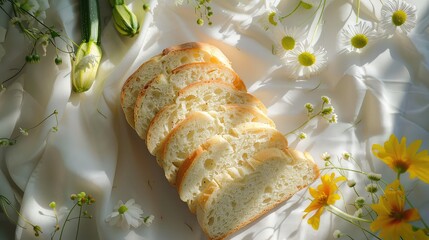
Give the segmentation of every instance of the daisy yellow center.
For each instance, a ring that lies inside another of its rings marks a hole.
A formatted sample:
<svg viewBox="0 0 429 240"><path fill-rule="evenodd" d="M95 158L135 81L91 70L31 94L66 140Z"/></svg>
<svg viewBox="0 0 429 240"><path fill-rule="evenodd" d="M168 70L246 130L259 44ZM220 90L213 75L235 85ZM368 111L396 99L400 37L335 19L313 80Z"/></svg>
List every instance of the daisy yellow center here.
<svg viewBox="0 0 429 240"><path fill-rule="evenodd" d="M325 205L327 203L328 197L325 193L321 193L318 197L317 200L320 205Z"/></svg>
<svg viewBox="0 0 429 240"><path fill-rule="evenodd" d="M286 50L290 50L294 49L295 45L295 39L293 37L289 36L284 36L286 37L283 37L281 41L282 47Z"/></svg>
<svg viewBox="0 0 429 240"><path fill-rule="evenodd" d="M123 214L128 211L128 210L127 206L123 205L121 205L118 209L119 214Z"/></svg>
<svg viewBox="0 0 429 240"><path fill-rule="evenodd" d="M365 47L368 43L368 37L366 35L362 34L356 34L356 35L352 37L350 41L352 46L359 49Z"/></svg>
<svg viewBox="0 0 429 240"><path fill-rule="evenodd" d="M406 21L407 19L407 15L405 11L401 10L398 10L394 12L392 16L392 21L395 26L399 26L403 25Z"/></svg>
<svg viewBox="0 0 429 240"><path fill-rule="evenodd" d="M394 211L390 213L389 217L396 220L397 221L401 221L404 217L404 213L400 211Z"/></svg>
<svg viewBox="0 0 429 240"><path fill-rule="evenodd" d="M274 18L276 14L275 12L271 12L268 16L268 19L269 23L273 25L273 26L277 26L277 23Z"/></svg>
<svg viewBox="0 0 429 240"><path fill-rule="evenodd" d="M409 163L401 159L396 159L398 160L394 160L393 165L396 171L397 172L401 174L406 172L407 171L409 167Z"/></svg>
<svg viewBox="0 0 429 240"><path fill-rule="evenodd" d="M304 52L300 54L299 53L298 59L299 63L303 66L304 66L308 67L313 65L316 61L316 59L315 55L309 52Z"/></svg>

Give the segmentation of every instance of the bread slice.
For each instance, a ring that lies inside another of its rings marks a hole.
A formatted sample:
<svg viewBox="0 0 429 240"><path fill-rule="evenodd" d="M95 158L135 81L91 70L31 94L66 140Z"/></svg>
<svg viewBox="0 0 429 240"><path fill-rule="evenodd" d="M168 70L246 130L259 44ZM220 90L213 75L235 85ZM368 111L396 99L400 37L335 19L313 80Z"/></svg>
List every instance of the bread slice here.
<svg viewBox="0 0 429 240"><path fill-rule="evenodd" d="M155 77L160 74L165 74L169 75L173 69L185 64L195 62L208 62L222 64L231 67L230 60L216 47L206 43L190 42L164 49L160 55L155 56L148 61L142 64L127 80L124 84L121 91L121 105L128 123L134 128L134 107L139 93L146 84Z"/></svg>
<svg viewBox="0 0 429 240"><path fill-rule="evenodd" d="M291 197L296 192L312 183L318 177L319 172L317 167L309 154L290 149L281 150L277 148L272 148L263 150L255 155L248 161L249 165L229 169L222 175L210 182L198 199L196 214L200 225L210 239L222 239L247 225Z"/></svg>
<svg viewBox="0 0 429 240"><path fill-rule="evenodd" d="M248 93L235 90L232 86L223 82L211 81L213 82L200 82L194 83L186 87L179 91L179 94L174 104L168 105L159 111L152 120L147 132L146 142L149 152L153 155L157 155L163 142L172 129L180 122L185 119L188 114L195 111L205 111L216 110L219 106L227 104L244 104L256 107L257 108L264 113L266 113L266 108L260 100Z"/></svg>
<svg viewBox="0 0 429 240"><path fill-rule="evenodd" d="M234 71L228 67L219 64L202 62L200 63L192 63L181 66L173 70L171 75L160 74L149 82L140 92L135 105L134 112L135 130L142 139L146 140L147 129L148 129L150 122L159 110L166 105L173 103L176 98L179 91L183 88L192 83L200 81L210 81L219 80L231 84L237 89L241 91L246 91L246 87L242 81Z"/></svg>
<svg viewBox="0 0 429 240"><path fill-rule="evenodd" d="M271 148L286 149L288 144L283 134L273 128L265 126L260 126L253 124L243 124L236 128L232 135L214 136L200 146L192 153L190 157L183 162L178 171L176 181L179 195L182 200L188 203L191 212L195 212L196 200L205 187L205 184L213 180L221 175L228 168L246 165L249 158L264 149Z"/></svg>
<svg viewBox="0 0 429 240"><path fill-rule="evenodd" d="M178 170L182 164L197 148L211 137L220 134L240 134L245 128L233 129L236 127L245 123L253 123L250 129L256 128L260 130L268 128L276 132L273 121L263 114L250 108L240 107L225 107L222 111L212 112L211 114L204 112L193 112L184 120L175 127L167 136L159 156L165 175L169 182L174 185L176 182L176 175ZM279 133L280 137L287 146L287 143L283 135ZM247 134L246 130L243 134Z"/></svg>

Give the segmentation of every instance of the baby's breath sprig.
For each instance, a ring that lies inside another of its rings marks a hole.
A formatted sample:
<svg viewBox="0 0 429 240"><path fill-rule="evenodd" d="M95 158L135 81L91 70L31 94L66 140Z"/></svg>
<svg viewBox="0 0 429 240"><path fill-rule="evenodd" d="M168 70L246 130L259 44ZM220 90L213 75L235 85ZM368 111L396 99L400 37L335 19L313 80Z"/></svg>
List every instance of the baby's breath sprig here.
<svg viewBox="0 0 429 240"><path fill-rule="evenodd" d="M14 0L4 0L0 2L0 10L9 18L12 25L18 28L23 35L33 43L29 54L25 56L25 61L21 68L14 74L1 82L2 87L8 82L16 77L23 69L27 63L35 63L39 62L41 57L46 55L47 48L50 44L55 48L56 56L54 59L54 63L59 66L62 62L62 58L59 56L59 52L70 54L73 54L73 45L78 46L70 39L66 39L60 35L60 32L53 27L46 25L41 19L46 9L34 9L34 6L26 1L22 3ZM66 50L57 46L57 40L63 41L66 45ZM12 8L12 16L5 8L6 2L10 4ZM38 49L39 44L43 51L40 53Z"/></svg>
<svg viewBox="0 0 429 240"><path fill-rule="evenodd" d="M40 122L33 126L29 128L25 128L19 127L19 131L20 133L16 136L11 138L1 137L0 140L0 146L10 146L16 144L17 141L19 137L24 136L28 136L30 132L41 125L50 118L54 116L55 118L56 124L51 129L52 132L57 132L58 130L58 111L56 110L55 109L52 113L40 121Z"/></svg>
<svg viewBox="0 0 429 240"><path fill-rule="evenodd" d="M62 239L62 236L67 223L72 220L76 219L78 220L76 232L76 239L78 239L78 237L80 226L81 218L92 219L92 215L90 215L86 209L86 207L90 206L96 202L94 198L89 194L84 193L86 192L81 192L79 193L70 195L70 199L75 202L74 203L74 204L68 213L61 229L59 239ZM74 210L77 206L79 209L79 214L77 217L71 218L71 214ZM59 229L56 228L56 229L53 235L54 236L55 234Z"/></svg>
<svg viewBox="0 0 429 240"><path fill-rule="evenodd" d="M314 105L310 103L306 103L304 106L307 112L307 120L305 121L299 126L293 130L285 134L285 136L288 136L294 134L298 136L301 140L306 138L307 136L306 134L301 131L299 130L301 130L310 123L310 121L317 117L320 117L326 120L329 124L337 123L337 116L334 111L334 107L332 105L331 107L331 102L330 98L326 96L322 96L321 98L322 102L321 107L319 111L315 112L314 107ZM297 134L298 130L300 132Z"/></svg>
<svg viewBox="0 0 429 240"><path fill-rule="evenodd" d="M2 195L0 195L0 210L4 213L6 217L11 223L16 225L21 228L26 229L26 227L24 226L22 226L10 216L8 212L7 207L12 208L13 211L16 212L20 219L21 219L27 224L31 226L34 232L34 234L36 237L40 236L40 233L43 233L41 227L38 225L32 223L27 219L13 206L8 198Z"/></svg>
<svg viewBox="0 0 429 240"><path fill-rule="evenodd" d="M197 19L196 23L201 26L204 25L204 20L207 20L208 24L208 25L212 25L211 17L212 17L214 13L211 6L210 5L211 0L187 0L187 4L192 4L194 7L195 13L197 17ZM183 4L183 0L177 0L175 1L176 5L181 5Z"/></svg>

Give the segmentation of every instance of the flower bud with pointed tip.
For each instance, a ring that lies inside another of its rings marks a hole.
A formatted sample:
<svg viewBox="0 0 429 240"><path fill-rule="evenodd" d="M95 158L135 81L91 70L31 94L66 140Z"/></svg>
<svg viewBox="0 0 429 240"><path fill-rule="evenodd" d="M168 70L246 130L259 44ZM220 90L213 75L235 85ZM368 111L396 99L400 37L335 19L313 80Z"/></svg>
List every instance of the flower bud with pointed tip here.
<svg viewBox="0 0 429 240"><path fill-rule="evenodd" d="M125 36L132 37L139 33L139 28L140 28L138 20L135 14L129 9L127 5L123 4L119 5L114 5L113 7L112 16L113 14L114 25L116 29L121 35Z"/></svg>

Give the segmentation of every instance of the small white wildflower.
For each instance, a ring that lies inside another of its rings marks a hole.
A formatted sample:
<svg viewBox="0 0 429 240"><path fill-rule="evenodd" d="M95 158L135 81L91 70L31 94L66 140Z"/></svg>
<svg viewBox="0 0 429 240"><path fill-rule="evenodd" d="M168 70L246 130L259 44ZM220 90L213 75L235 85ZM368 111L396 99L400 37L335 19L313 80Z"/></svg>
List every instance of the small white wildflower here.
<svg viewBox="0 0 429 240"><path fill-rule="evenodd" d="M306 133L302 132L300 134L299 132L298 138L301 140L303 140L307 138L307 137Z"/></svg>
<svg viewBox="0 0 429 240"><path fill-rule="evenodd" d="M343 237L342 236L342 234L340 230L335 230L333 233L333 237L336 239Z"/></svg>
<svg viewBox="0 0 429 240"><path fill-rule="evenodd" d="M338 119L338 118L337 114L332 114L330 120L329 118L329 123L337 123Z"/></svg>
<svg viewBox="0 0 429 240"><path fill-rule="evenodd" d="M393 34L397 29L406 34L408 34L416 25L417 18L416 11L416 6L410 4L402 0L387 0L383 5L381 9L381 15L382 19L381 19L379 27L381 32L388 36Z"/></svg>
<svg viewBox="0 0 429 240"><path fill-rule="evenodd" d="M371 184L368 184L365 188L365 190L369 193L376 193L378 191L378 187L377 184L369 183Z"/></svg>
<svg viewBox="0 0 429 240"><path fill-rule="evenodd" d="M268 6L264 13L257 17L257 23L266 31L276 26L281 24L279 17L279 12L277 8L273 5L269 6Z"/></svg>
<svg viewBox="0 0 429 240"><path fill-rule="evenodd" d="M356 201L354 202L356 207L358 208L362 208L365 204L365 199L362 197L358 197L354 200Z"/></svg>
<svg viewBox="0 0 429 240"><path fill-rule="evenodd" d="M155 217L152 215L148 215L150 216L145 217L143 221L143 222L146 226L150 226L152 224Z"/></svg>
<svg viewBox="0 0 429 240"><path fill-rule="evenodd" d="M371 173L368 174L368 179L372 180L373 181L380 181L382 177L382 175L380 174L371 172Z"/></svg>
<svg viewBox="0 0 429 240"><path fill-rule="evenodd" d="M296 27L288 28L281 24L280 24L272 28L271 29L274 42L274 50L275 54L281 57L283 57L288 51L292 50L296 47L297 43L303 41L304 36L306 36L305 33L305 29Z"/></svg>
<svg viewBox="0 0 429 240"><path fill-rule="evenodd" d="M292 78L298 78L302 77L304 78L308 78L313 75L319 73L322 69L326 67L327 63L327 53L325 49L321 47L315 50L307 40L303 43L299 43L293 50L287 52L285 56L282 60L284 61L284 65L288 67L291 71L290 73Z"/></svg>
<svg viewBox="0 0 429 240"><path fill-rule="evenodd" d="M19 128L20 133L24 136L28 136L29 135L28 130L24 129L20 127Z"/></svg>
<svg viewBox="0 0 429 240"><path fill-rule="evenodd" d="M132 227L137 228L143 223L143 218L142 216L143 212L140 205L136 204L134 199L130 199L124 204L120 199L114 208L114 211L110 214L108 216L105 221L109 223L111 226L115 225L120 227L123 229L129 229L131 225Z"/></svg>
<svg viewBox="0 0 429 240"><path fill-rule="evenodd" d="M321 98L324 104L330 104L331 102L330 98L326 96L322 96Z"/></svg>
<svg viewBox="0 0 429 240"><path fill-rule="evenodd" d="M311 103L307 103L306 102L305 107L307 110L308 115L309 114L313 112L314 111L314 107Z"/></svg>
<svg viewBox="0 0 429 240"><path fill-rule="evenodd" d="M327 152L324 152L321 156L322 160L327 161L329 161L331 159L331 155Z"/></svg>
<svg viewBox="0 0 429 240"><path fill-rule="evenodd" d="M353 187L356 185L356 181L352 179L349 179L347 182L348 187L352 188Z"/></svg>
<svg viewBox="0 0 429 240"><path fill-rule="evenodd" d="M324 108L321 113L322 116L326 116L334 113L335 110L334 107L330 106L325 108Z"/></svg>
<svg viewBox="0 0 429 240"><path fill-rule="evenodd" d="M355 25L348 25L347 28L344 28L341 33L341 46L351 52L354 51L360 53L377 39L377 35L375 29L367 23L361 21Z"/></svg>
<svg viewBox="0 0 429 240"><path fill-rule="evenodd" d="M343 152L342 154L342 158L346 160L349 160L351 156L352 155L348 152Z"/></svg>

